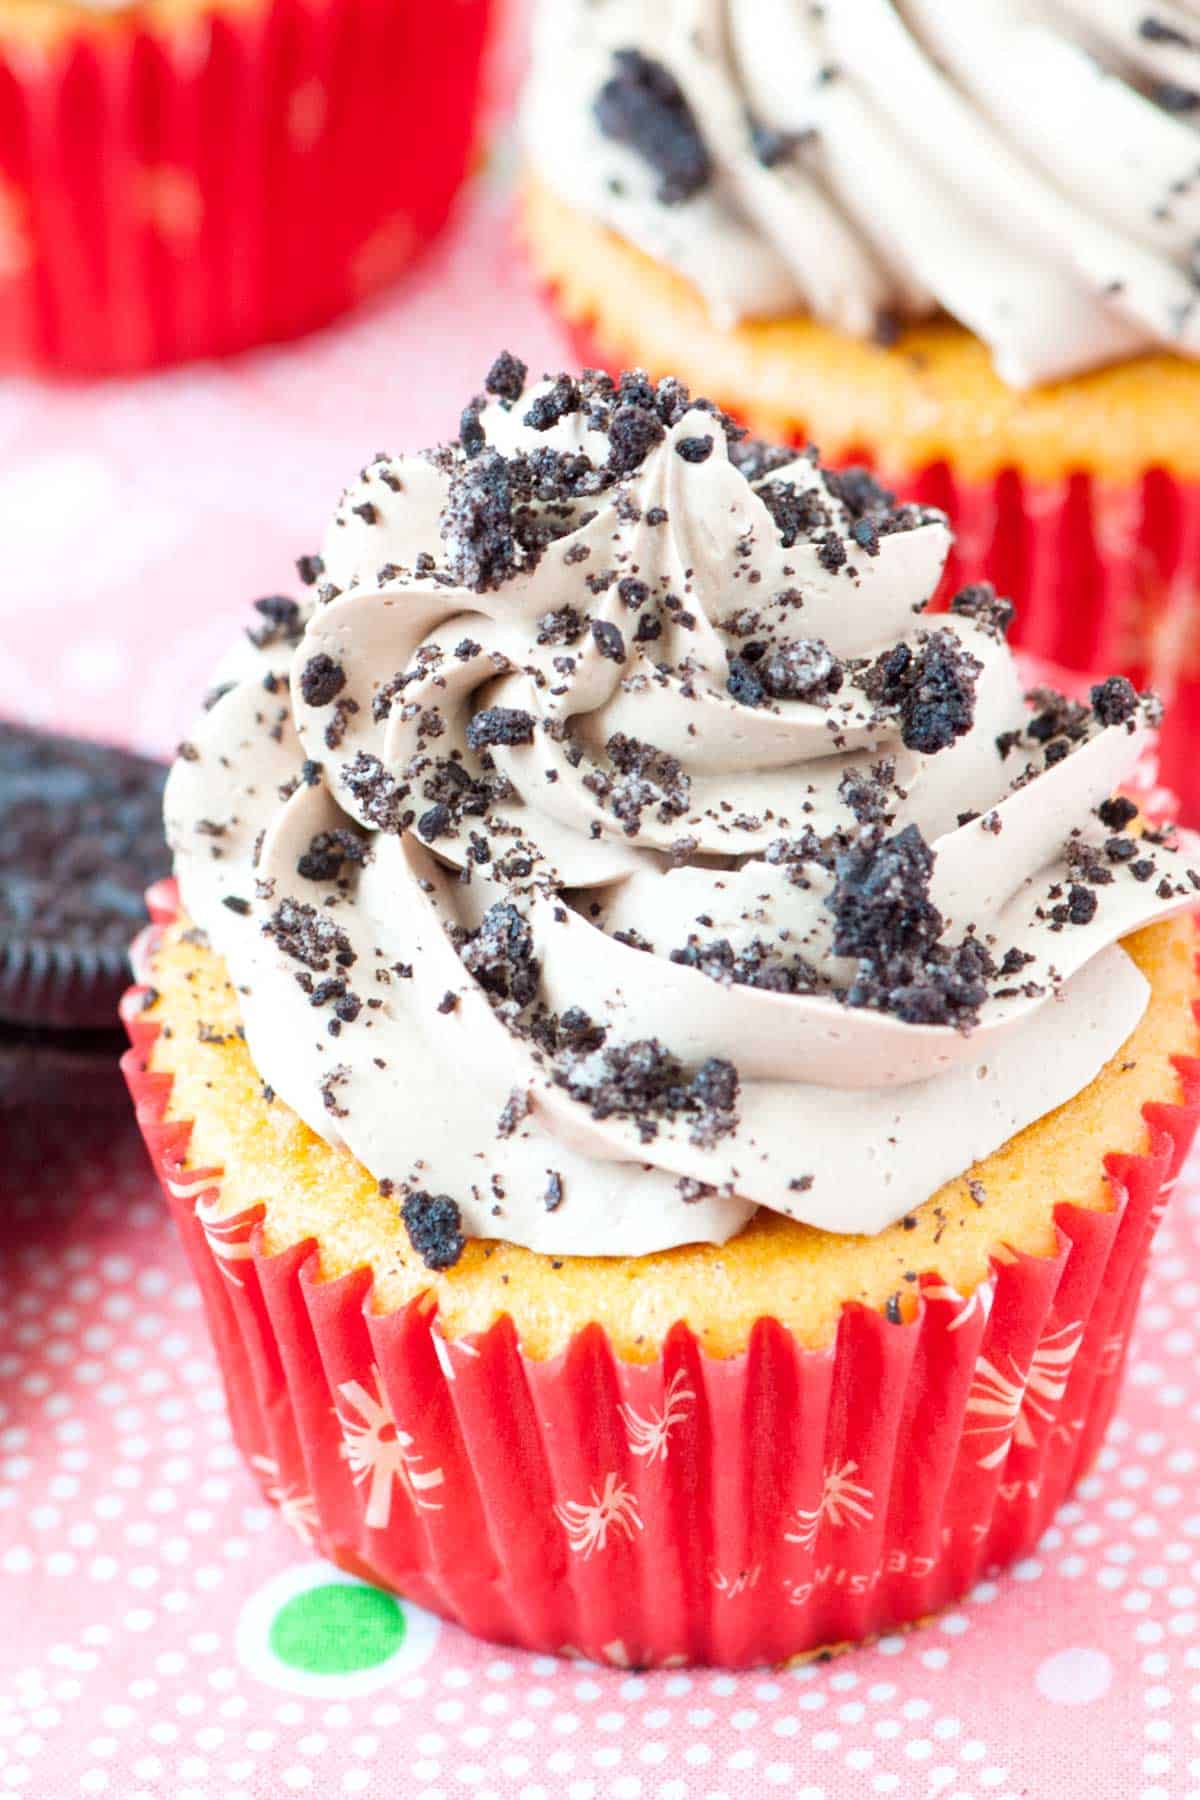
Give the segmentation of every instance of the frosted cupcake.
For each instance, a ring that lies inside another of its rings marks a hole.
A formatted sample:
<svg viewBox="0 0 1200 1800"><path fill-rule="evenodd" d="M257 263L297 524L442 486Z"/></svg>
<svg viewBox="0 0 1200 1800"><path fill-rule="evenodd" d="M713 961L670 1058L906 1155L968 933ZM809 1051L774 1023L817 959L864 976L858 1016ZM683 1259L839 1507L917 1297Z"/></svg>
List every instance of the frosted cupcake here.
<svg viewBox="0 0 1200 1800"><path fill-rule="evenodd" d="M159 891L127 1017L138 1112L205 1290L237 1435L272 1497L332 1557L493 1638L629 1663L775 1661L922 1616L1031 1544L1093 1454L1111 1411L1152 1227L1197 1119L1193 839L1145 824L1118 791L1152 736L1157 708L1119 677L1095 685L1089 706L1023 687L1005 637L1012 608L979 585L924 620L952 541L943 515L751 440L675 381L562 375L535 385L503 354L451 446L369 464L343 498L301 598L264 600L174 766L165 807L180 889Z"/></svg>
<svg viewBox="0 0 1200 1800"><path fill-rule="evenodd" d="M442 223L466 169L472 137L489 0L460 0L450 9L389 0L0 0L0 367L99 376L236 351L310 330L374 292L405 269Z"/></svg>
<svg viewBox="0 0 1200 1800"><path fill-rule="evenodd" d="M683 0L652 10L621 0L565 0L541 8L524 123L529 169L522 224L535 269L553 290L585 360L678 372L776 441L815 441L829 461L870 460L900 492L946 507L959 534L954 580L989 578L1019 601L1022 642L1065 665L1123 671L1182 701L1163 740L1167 776L1192 792L1187 737L1200 693L1197 628L1200 581L1200 180L1200 24L1187 8L879 0L834 0L818 9L790 0Z"/></svg>

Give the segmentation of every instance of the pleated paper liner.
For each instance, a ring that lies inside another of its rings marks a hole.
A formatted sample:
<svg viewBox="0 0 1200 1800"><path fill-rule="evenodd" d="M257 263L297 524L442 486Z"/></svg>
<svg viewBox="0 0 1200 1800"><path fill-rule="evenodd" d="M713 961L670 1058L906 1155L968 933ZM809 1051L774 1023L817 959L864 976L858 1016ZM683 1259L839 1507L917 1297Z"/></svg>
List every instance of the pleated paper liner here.
<svg viewBox="0 0 1200 1800"><path fill-rule="evenodd" d="M443 222L470 155L489 0L430 6L415 0L197 0L168 23L148 4L117 18L83 14L45 44L22 36L20 4L0 28L0 366L100 375L226 352L306 332L378 288L403 268Z"/></svg>
<svg viewBox="0 0 1200 1800"><path fill-rule="evenodd" d="M981 1576L1028 1552L1097 1451L1115 1401L1151 1238L1200 1117L1200 1061L1179 1061L1183 1103L1147 1105L1150 1152L1107 1157L1112 1210L1057 1209L1055 1254L1040 1258L998 1249L988 1279L968 1298L928 1278L907 1323L850 1305L829 1348L806 1350L773 1318L759 1320L743 1355L712 1359L682 1322L648 1365L621 1361L599 1327L586 1328L554 1359L527 1359L507 1317L480 1335L444 1339L432 1303L374 1313L369 1270L322 1283L313 1242L266 1254L259 1209L219 1217L220 1169L187 1168L190 1124L168 1118L171 1079L146 1067L157 1027L143 1017L146 988L132 989L122 1009L132 1045L123 1062L140 1125L199 1281L238 1442L267 1495L300 1538L355 1574L397 1591L488 1639L627 1666L770 1664L917 1620L955 1600ZM157 932L176 915L174 887L168 882L151 892L152 925L134 964L143 973Z"/></svg>
<svg viewBox="0 0 1200 1800"><path fill-rule="evenodd" d="M963 480L944 462L916 470L891 467L885 455L866 445L848 459L871 464L900 496L940 507L949 514L957 537L940 594L943 603L966 582L987 579L1018 604L1011 640L1033 654L1078 673L1125 674L1140 688L1153 687L1169 708L1158 747L1162 780L1179 795L1181 816L1190 823L1200 819L1200 760L1192 749L1200 730L1200 482L1181 480L1162 469L1148 469L1135 485L1103 481L1082 471L1052 481L1032 481L1012 467L986 482ZM561 316L578 364L619 373L620 365L589 326Z"/></svg>

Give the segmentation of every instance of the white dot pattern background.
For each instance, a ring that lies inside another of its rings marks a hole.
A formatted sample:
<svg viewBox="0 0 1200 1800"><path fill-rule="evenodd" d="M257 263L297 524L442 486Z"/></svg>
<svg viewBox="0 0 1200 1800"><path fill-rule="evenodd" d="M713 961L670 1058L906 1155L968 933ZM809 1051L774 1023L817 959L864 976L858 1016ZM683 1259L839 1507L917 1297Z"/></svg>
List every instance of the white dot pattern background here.
<svg viewBox="0 0 1200 1800"><path fill-rule="evenodd" d="M0 1800L270 1800L293 1794L408 1800L867 1800L1200 1800L1200 1161L1178 1186L1159 1236L1121 1408L1098 1466L1028 1559L923 1628L829 1662L780 1673L626 1672L511 1653L414 1614L401 1652L366 1676L294 1680L263 1646L280 1597L332 1579L264 1503L232 1444L198 1299L133 1126L0 1119ZM300 347L101 390L0 385L0 503L5 563L0 615L5 710L167 753L183 731L249 597L289 586L294 556L314 547L342 483L376 448L409 448L446 436L503 343L540 369L573 360L560 332L529 288L512 244L504 168L495 164L419 274L388 304Z"/></svg>

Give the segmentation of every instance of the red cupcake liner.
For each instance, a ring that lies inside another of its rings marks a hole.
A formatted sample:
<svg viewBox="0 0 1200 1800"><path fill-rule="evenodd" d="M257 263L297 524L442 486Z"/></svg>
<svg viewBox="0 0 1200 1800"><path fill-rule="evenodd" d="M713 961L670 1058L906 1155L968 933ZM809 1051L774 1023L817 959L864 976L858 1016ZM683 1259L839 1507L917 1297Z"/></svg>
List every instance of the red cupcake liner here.
<svg viewBox="0 0 1200 1800"><path fill-rule="evenodd" d="M1200 818L1200 762L1192 749L1200 727L1200 482L1181 480L1162 469L1147 469L1136 482L1113 483L1079 472L1051 481L1030 479L1011 467L989 481L964 481L943 461L916 471L896 467L868 445L851 460L871 462L900 496L940 507L949 514L957 536L942 588L943 600L967 582L986 579L1018 603L1012 641L1033 654L1076 672L1127 675L1140 688L1153 687L1169 708L1158 745L1162 780L1179 795L1182 816L1193 823ZM619 372L620 360L607 352L592 328L563 320L579 364Z"/></svg>
<svg viewBox="0 0 1200 1800"><path fill-rule="evenodd" d="M414 0L254 0L251 4L205 6L198 0L194 16L160 29L143 17L83 24L47 49L27 48L12 30L0 39L0 364L87 375L129 371L290 337L323 323L397 274L442 223L468 164L489 0L429 6Z"/></svg>
<svg viewBox="0 0 1200 1800"><path fill-rule="evenodd" d="M263 1248L260 1207L218 1218L219 1168L186 1169L191 1124L166 1117L172 1080L146 1066L158 1028L143 1017L146 988L131 989L122 1010L133 1046L122 1061L141 1129L199 1279L238 1442L270 1499L305 1542L353 1573L397 1591L488 1639L632 1667L703 1663L735 1667L777 1662L921 1619L956 1599L980 1577L1028 1551L1096 1453L1114 1405L1151 1239L1200 1117L1200 1060L1177 1059L1183 1102L1146 1106L1149 1153L1105 1157L1114 1206L1106 1213L1059 1206L1052 1256L997 1252L987 1281L968 1298L926 1277L907 1323L847 1305L828 1349L807 1350L774 1318L759 1319L741 1356L712 1358L685 1324L674 1325L652 1363L622 1361L599 1325L580 1331L564 1353L542 1362L525 1356L508 1317L481 1334L445 1339L430 1296L385 1315L372 1311L369 1269L323 1283L312 1241L270 1255ZM171 883L150 892L153 921L134 964L141 971L177 904Z"/></svg>

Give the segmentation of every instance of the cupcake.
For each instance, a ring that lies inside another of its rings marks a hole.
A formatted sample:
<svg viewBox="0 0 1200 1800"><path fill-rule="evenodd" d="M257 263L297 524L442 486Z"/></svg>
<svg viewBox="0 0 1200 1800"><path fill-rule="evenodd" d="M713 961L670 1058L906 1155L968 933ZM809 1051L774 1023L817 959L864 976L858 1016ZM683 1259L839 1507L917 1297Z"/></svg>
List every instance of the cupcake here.
<svg viewBox="0 0 1200 1800"><path fill-rule="evenodd" d="M442 222L467 166L488 0L457 0L451 9L423 7L412 0L0 0L0 364L94 376L229 352L308 331L375 290L405 267Z"/></svg>
<svg viewBox="0 0 1200 1800"><path fill-rule="evenodd" d="M915 0L809 7L778 0L649 9L620 0L547 0L540 13L524 119L529 176L521 212L531 261L574 331L582 360L676 372L774 441L816 441L827 461L867 461L901 494L946 508L959 534L951 582L989 578L1018 601L1022 643L1073 669L1118 669L1174 702L1163 739L1164 773L1200 811L1189 737L1200 716L1200 24L1182 7L958 6Z"/></svg>
<svg viewBox="0 0 1200 1800"><path fill-rule="evenodd" d="M1197 1119L1196 839L1145 820L1119 790L1152 737L1158 708L1119 676L1095 684L1089 705L1023 685L1005 636L1013 608L980 584L925 621L952 543L945 517L797 452L756 443L676 380L562 374L535 384L506 352L463 412L460 439L420 457L376 457L342 497L320 555L302 558L303 597L263 600L173 767L164 804L178 885L157 889L126 1015L137 1113L203 1287L237 1436L271 1500L326 1555L489 1638L628 1665L775 1662L922 1617L1031 1545L1096 1451L1113 1404L1152 1231Z"/></svg>

